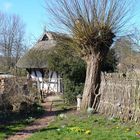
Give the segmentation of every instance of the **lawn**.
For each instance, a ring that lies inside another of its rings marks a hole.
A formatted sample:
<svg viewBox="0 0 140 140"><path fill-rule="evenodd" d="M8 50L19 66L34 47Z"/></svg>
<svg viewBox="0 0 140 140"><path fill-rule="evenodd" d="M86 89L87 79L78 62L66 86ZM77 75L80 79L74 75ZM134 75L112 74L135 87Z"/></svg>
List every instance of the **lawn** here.
<svg viewBox="0 0 140 140"><path fill-rule="evenodd" d="M38 107L38 110L37 108L34 112L30 112L29 114L11 113L7 114L9 115L4 115L4 113L0 113L0 140L3 140L11 135L12 135L21 130L30 124L36 119L40 117L44 114L44 111L42 107Z"/></svg>
<svg viewBox="0 0 140 140"><path fill-rule="evenodd" d="M15 120L10 122L9 120L9 122L4 124L5 123L1 124L0 125L0 140L3 140L11 135L12 135L21 130L34 121L36 118L31 117L23 118L25 119L21 118L21 119L18 118L19 116L16 118L15 116Z"/></svg>
<svg viewBox="0 0 140 140"><path fill-rule="evenodd" d="M8 137L8 136L13 134L20 130L26 126L26 123L22 122L18 123L17 123L6 125L0 125L0 140L3 140Z"/></svg>
<svg viewBox="0 0 140 140"><path fill-rule="evenodd" d="M98 114L94 115L76 114L66 114L68 115L61 114L56 117L55 121L51 123L48 127L43 129L39 132L36 133L31 137L27 140L73 140L140 140L140 136L139 138L138 133L140 130L140 126L137 124L131 123L127 123L127 124L118 120L119 119L111 118L107 118L97 115Z"/></svg>

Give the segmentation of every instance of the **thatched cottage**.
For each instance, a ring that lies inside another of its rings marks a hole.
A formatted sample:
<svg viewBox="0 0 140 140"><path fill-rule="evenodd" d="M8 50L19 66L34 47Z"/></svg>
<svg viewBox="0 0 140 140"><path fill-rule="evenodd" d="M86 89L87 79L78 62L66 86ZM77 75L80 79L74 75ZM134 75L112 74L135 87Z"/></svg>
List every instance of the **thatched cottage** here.
<svg viewBox="0 0 140 140"><path fill-rule="evenodd" d="M63 91L62 84L60 76L57 72L53 71L49 71L48 67L47 58L47 54L55 47L59 44L56 40L59 39L59 34L52 32L45 32L35 45L23 56L20 58L16 65L17 67L21 68L25 68L28 72L28 78L31 78L32 81L36 81L40 83L39 85L41 90L44 90L48 92L55 92L60 93ZM47 70L48 71L47 75L45 75L45 71ZM47 81L45 80L44 82L44 77L47 77Z"/></svg>

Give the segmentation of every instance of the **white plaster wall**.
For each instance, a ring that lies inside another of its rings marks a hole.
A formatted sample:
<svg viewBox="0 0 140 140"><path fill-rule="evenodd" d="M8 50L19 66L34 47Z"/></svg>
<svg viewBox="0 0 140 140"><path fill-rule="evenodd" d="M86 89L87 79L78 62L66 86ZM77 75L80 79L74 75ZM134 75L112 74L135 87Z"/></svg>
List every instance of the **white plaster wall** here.
<svg viewBox="0 0 140 140"><path fill-rule="evenodd" d="M61 79L60 80L60 75L57 74L57 72L54 72L50 71L49 74L48 82L45 82L43 86L43 90L47 91L48 92L61 92L61 86L62 86L60 81Z"/></svg>

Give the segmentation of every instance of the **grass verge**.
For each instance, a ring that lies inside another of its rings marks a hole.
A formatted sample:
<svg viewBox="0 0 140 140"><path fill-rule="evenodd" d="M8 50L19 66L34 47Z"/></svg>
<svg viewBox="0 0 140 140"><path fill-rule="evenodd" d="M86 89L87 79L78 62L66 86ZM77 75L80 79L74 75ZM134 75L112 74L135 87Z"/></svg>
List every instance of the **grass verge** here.
<svg viewBox="0 0 140 140"><path fill-rule="evenodd" d="M39 132L36 133L31 137L27 140L73 140L139 140L140 138L139 134L140 128L140 126L136 124L130 123L126 123L128 124L119 121L118 119L114 118L107 118L97 115L90 115L80 114L74 113L76 114L66 114L68 115L62 114L58 115L53 123L50 124L47 128L43 129Z"/></svg>
<svg viewBox="0 0 140 140"><path fill-rule="evenodd" d="M36 119L43 115L44 113L44 111L42 107L41 106L37 106L39 107L33 112L28 113L24 112L24 115L22 111L22 113L17 113L19 112L16 113L12 112L7 114L3 113L0 114L0 140L3 140L7 138L11 135L13 135L17 132L21 130L27 126L28 125L35 121L35 119Z"/></svg>

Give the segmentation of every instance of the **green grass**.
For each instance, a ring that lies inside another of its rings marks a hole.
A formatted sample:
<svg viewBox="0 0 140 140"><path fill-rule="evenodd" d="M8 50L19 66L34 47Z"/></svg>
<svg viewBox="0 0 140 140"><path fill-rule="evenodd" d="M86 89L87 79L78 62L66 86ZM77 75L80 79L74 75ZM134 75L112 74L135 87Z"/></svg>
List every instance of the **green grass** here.
<svg viewBox="0 0 140 140"><path fill-rule="evenodd" d="M3 140L11 135L12 135L26 127L28 125L32 123L35 119L36 118L30 117L27 118L22 120L19 120L12 122L7 123L0 125L0 140Z"/></svg>
<svg viewBox="0 0 140 140"><path fill-rule="evenodd" d="M0 125L0 140L4 140L6 138L10 135L11 135L24 128L27 124L24 122L25 123L21 122L20 123L16 123L8 125Z"/></svg>
<svg viewBox="0 0 140 140"><path fill-rule="evenodd" d="M139 136L139 139L136 135L136 132L140 131L140 126L136 125L137 124L134 125L133 123L127 124L121 122L117 119L107 119L101 116L97 115L89 115L91 116L81 114L77 114L75 115L67 115L66 117L60 118L60 116L56 117L55 121L48 126L47 128L43 129L39 132L36 133L31 137L27 140L139 140L140 138Z"/></svg>
<svg viewBox="0 0 140 140"><path fill-rule="evenodd" d="M14 113L12 113L6 114L1 112L0 115L0 140L3 140L11 135L12 135L21 130L34 121L42 115L44 114L44 111L42 107L38 107L35 111L34 109L34 112L30 112L29 114L23 114L23 113L21 114L17 112L17 113L12 112Z"/></svg>

